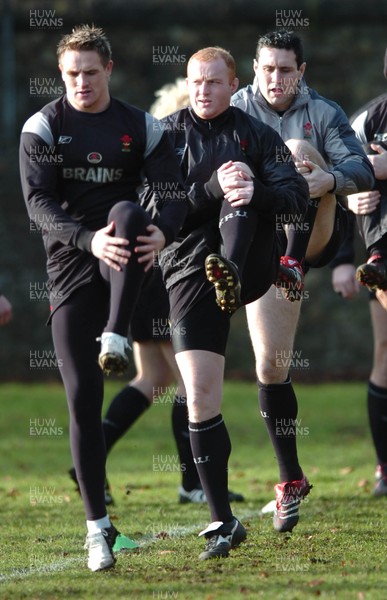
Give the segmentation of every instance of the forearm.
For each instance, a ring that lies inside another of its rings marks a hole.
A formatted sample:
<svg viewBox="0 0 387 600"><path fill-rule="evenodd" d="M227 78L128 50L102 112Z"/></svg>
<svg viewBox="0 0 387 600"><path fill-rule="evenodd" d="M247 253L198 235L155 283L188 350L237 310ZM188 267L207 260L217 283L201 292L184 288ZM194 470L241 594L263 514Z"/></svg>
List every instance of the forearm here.
<svg viewBox="0 0 387 600"><path fill-rule="evenodd" d="M330 172L334 175L336 182L335 193L343 196L372 189L375 180L372 167L368 160L359 156L355 156L354 158L339 166L333 168Z"/></svg>
<svg viewBox="0 0 387 600"><path fill-rule="evenodd" d="M335 193L344 196L363 191L372 189L374 182L374 174L372 166L367 157L360 142L353 131L344 115L339 115L337 121L333 123L327 128L328 132L324 142L325 152L331 164L330 172L334 175L336 182Z"/></svg>

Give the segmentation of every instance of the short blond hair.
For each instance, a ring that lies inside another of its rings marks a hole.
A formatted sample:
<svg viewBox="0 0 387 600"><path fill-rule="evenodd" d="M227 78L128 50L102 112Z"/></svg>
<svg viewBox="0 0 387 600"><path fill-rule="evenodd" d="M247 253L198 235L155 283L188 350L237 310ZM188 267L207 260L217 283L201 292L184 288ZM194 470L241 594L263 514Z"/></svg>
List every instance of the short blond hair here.
<svg viewBox="0 0 387 600"><path fill-rule="evenodd" d="M220 58L224 61L230 73L230 80L234 79L236 76L236 64L234 59L232 55L228 51L221 47L216 46L214 47L207 47L199 50L194 54L190 58L187 65L187 70L192 60L196 60L206 62Z"/></svg>
<svg viewBox="0 0 387 600"><path fill-rule="evenodd" d="M74 27L71 33L62 37L57 47L57 56L60 63L61 57L66 51L71 50L82 51L80 50L91 51L96 51L100 56L102 64L106 67L110 60L111 60L112 54L110 43L102 29L94 26L82 24Z"/></svg>
<svg viewBox="0 0 387 600"><path fill-rule="evenodd" d="M185 80L184 78L177 78L174 83L167 83L154 93L157 99L150 107L149 112L158 119L160 119L176 111L186 107L190 104L189 96Z"/></svg>

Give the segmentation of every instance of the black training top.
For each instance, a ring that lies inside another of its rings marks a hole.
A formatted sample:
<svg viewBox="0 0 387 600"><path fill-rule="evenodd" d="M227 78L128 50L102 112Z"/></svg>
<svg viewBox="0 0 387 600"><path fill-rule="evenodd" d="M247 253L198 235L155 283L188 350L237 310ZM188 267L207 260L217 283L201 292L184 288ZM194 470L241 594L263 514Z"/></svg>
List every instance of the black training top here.
<svg viewBox="0 0 387 600"><path fill-rule="evenodd" d="M367 154L373 154L374 152L370 147L370 143L380 145L387 151L387 94L382 94L367 103L351 117L351 124L358 138L362 143ZM387 197L387 180L375 180L375 184L373 189L379 190L382 195Z"/></svg>
<svg viewBox="0 0 387 600"><path fill-rule="evenodd" d="M308 186L304 178L297 173L290 152L278 134L272 128L237 108L231 107L213 120L201 120L190 107L179 111L162 120L165 130L170 137L181 165L189 200L189 212L178 238L169 248L161 253L161 266L167 287L199 270L204 271L204 259L211 252L219 251L220 237L218 219L224 196L217 177L217 169L229 160L247 163L254 175L254 192L250 205L260 213L257 236L261 229L271 228L274 235L277 225L305 214L309 195Z"/></svg>
<svg viewBox="0 0 387 600"><path fill-rule="evenodd" d="M387 94L382 94L371 100L361 107L350 119L351 124L366 153L373 154L374 152L370 147L371 143L380 145L387 151ZM348 213L352 216L348 233L335 258L330 264L332 269L342 264L349 264L354 262L355 255L354 244L354 232L356 223L356 219L352 212ZM379 190L383 199L383 203L381 203L377 214L381 221L375 226L382 236L387 227L386 209L384 205L387 198L387 180L379 180L375 179L375 183L372 189ZM362 218L362 215L356 218Z"/></svg>
<svg viewBox="0 0 387 600"><path fill-rule="evenodd" d="M47 105L27 120L22 130L20 150L20 167L22 187L29 217L41 231L47 256L47 267L53 309L80 286L91 281L98 268L98 260L90 252L91 241L95 231L107 225L108 213L114 204L122 200L138 201L138 191L146 177L156 199L162 190L156 223L164 233L167 245L174 240L184 220L187 208L178 163L170 143L160 123L146 112L113 98L105 112L89 113L75 110L68 102L65 95Z"/></svg>

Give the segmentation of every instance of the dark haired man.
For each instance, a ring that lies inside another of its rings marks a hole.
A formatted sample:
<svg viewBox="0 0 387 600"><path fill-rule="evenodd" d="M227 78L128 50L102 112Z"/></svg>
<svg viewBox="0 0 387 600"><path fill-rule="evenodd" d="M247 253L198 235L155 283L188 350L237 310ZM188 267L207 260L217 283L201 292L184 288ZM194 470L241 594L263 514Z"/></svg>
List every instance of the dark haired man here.
<svg viewBox="0 0 387 600"><path fill-rule="evenodd" d="M302 470L298 460L296 438L296 427L289 427L285 433L281 424L295 422L298 410L297 401L289 374L296 330L300 312L305 267L322 267L332 260L345 234L346 211L336 202L336 195L344 195L368 189L374 184L372 168L343 111L337 104L320 96L317 92L307 87L304 78L306 66L304 59L301 39L295 33L286 31L273 31L259 38L253 65L255 76L253 84L242 89L233 96L231 103L277 130L291 151L297 168L308 184L310 199L307 212L301 223L293 222L284 227L278 220L278 237L283 255L276 285L286 288L285 295L289 300L301 300L289 303L273 285L264 296L246 307L248 324L256 361L260 408L276 453L280 471L280 483L275 486L277 504L274 516L274 528L280 532L291 531L299 520L299 505L310 489L310 485Z"/></svg>
<svg viewBox="0 0 387 600"><path fill-rule="evenodd" d="M154 260L154 254L173 241L186 215L185 191L180 182L179 167L168 140L152 116L110 96L109 83L113 65L109 43L102 29L81 25L60 40L57 55L67 94L45 106L25 123L21 134L20 163L22 187L30 219L40 226L46 251L52 309L50 319L55 350L66 392L70 416L70 443L76 474L85 508L87 523L88 566L94 572L114 565L113 548L118 534L106 512L104 497L105 465L105 448L101 422L103 395L103 372L121 373L127 364L128 329L143 281ZM145 176L157 197L157 190L167 186L172 190L169 199L163 201L156 224L138 203L137 191ZM96 341L101 338L100 352Z"/></svg>

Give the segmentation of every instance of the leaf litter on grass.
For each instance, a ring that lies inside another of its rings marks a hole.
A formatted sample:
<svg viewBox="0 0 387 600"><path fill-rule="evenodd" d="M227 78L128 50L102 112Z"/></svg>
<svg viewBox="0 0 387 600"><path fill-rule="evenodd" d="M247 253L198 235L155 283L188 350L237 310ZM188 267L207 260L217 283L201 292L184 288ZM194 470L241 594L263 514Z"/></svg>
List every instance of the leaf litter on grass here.
<svg viewBox="0 0 387 600"><path fill-rule="evenodd" d="M299 413L306 409L309 437L299 438L299 454L302 466L311 477L314 486L307 503L302 503L300 521L292 534L281 535L273 531L270 513L260 517L261 509L273 500L277 465L264 426L256 415L255 384L226 381L223 413L228 426L233 447L230 463L230 477L247 499L244 504L232 505L235 514L248 524L248 540L223 561L197 561L203 544L196 535L209 519L206 506L178 506L177 499L178 475L165 473L156 479L149 462L157 446L172 454L176 452L169 428L170 413L159 407L124 437L108 459L108 473L116 489L120 489L122 480L131 481L129 497L122 492L114 511L119 530L140 544L139 551L120 554L114 571L96 574L88 573L83 543L85 534L83 507L67 480L69 456L68 435L44 442L26 437L25 423L15 417L15 405L19 415L53 415L53 397L62 400L55 403L55 416L61 424L68 419L62 386L29 385L28 393L23 385L11 386L13 403L3 403L1 444L3 515L6 526L0 551L2 599L44 598L49 599L128 598L128 590L135 590L134 598L176 597L180 600L224 599L237 597L292 600L317 597L346 599L384 600L387 587L385 559L385 498L375 499L371 494L374 460L371 438L359 433L367 420L364 410L364 386L353 384L314 386L298 386ZM68 498L59 506L34 506L30 504L29 489L47 480L57 493ZM107 398L112 397L121 384L107 384ZM340 436L340 432L353 426L355 435Z"/></svg>

